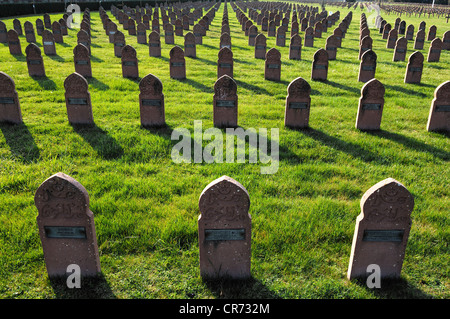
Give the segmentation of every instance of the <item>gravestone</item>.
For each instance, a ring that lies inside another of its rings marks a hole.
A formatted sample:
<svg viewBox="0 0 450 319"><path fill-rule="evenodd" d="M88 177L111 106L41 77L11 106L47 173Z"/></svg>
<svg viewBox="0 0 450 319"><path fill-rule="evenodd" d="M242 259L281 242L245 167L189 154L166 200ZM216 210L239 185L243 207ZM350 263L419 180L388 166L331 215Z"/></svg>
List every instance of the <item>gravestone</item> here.
<svg viewBox="0 0 450 319"><path fill-rule="evenodd" d="M427 124L427 131L441 131L450 132L450 81L446 81L437 87L434 93L434 97L432 101Z"/></svg>
<svg viewBox="0 0 450 319"><path fill-rule="evenodd" d="M392 29L389 33L389 34L387 42L386 48L389 48L394 49L395 47L396 42L398 38L398 33L396 29Z"/></svg>
<svg viewBox="0 0 450 319"><path fill-rule="evenodd" d="M291 38L289 50L289 59L297 60L301 60L302 38L298 34L294 34Z"/></svg>
<svg viewBox="0 0 450 319"><path fill-rule="evenodd" d="M419 30L425 30L426 28L426 22L425 21L421 21L419 25Z"/></svg>
<svg viewBox="0 0 450 319"><path fill-rule="evenodd" d="M34 43L30 43L26 48L25 50L28 70L29 75L32 76L41 77L45 77L45 70L40 48L35 44Z"/></svg>
<svg viewBox="0 0 450 319"><path fill-rule="evenodd" d="M390 31L392 30L392 28L391 24L387 23L384 26L383 32L382 39L388 39Z"/></svg>
<svg viewBox="0 0 450 319"><path fill-rule="evenodd" d="M174 44L174 27L172 24L168 23L163 26L164 30L164 35L165 43L168 44Z"/></svg>
<svg viewBox="0 0 450 319"><path fill-rule="evenodd" d="M406 32L406 38L409 42L409 40L413 40L414 36L414 25L410 24L411 25L408 25Z"/></svg>
<svg viewBox="0 0 450 319"><path fill-rule="evenodd" d="M63 36L61 26L59 22L55 21L52 24L52 31L54 38L55 42L58 43L63 43Z"/></svg>
<svg viewBox="0 0 450 319"><path fill-rule="evenodd" d="M444 33L442 39L442 50L450 50L450 30Z"/></svg>
<svg viewBox="0 0 450 319"><path fill-rule="evenodd" d="M23 122L21 113L20 104L17 91L16 92L15 84L14 80L7 74L1 71L0 72L0 123L7 123L20 124ZM15 30L11 30L15 32Z"/></svg>
<svg viewBox="0 0 450 319"><path fill-rule="evenodd" d="M196 40L196 44L202 45L202 38L203 34L205 31L203 27L199 24L195 24L193 27L193 32Z"/></svg>
<svg viewBox="0 0 450 319"><path fill-rule="evenodd" d="M122 50L121 62L122 64L122 76L125 78L139 78L138 62L136 50L131 46L130 45L126 45Z"/></svg>
<svg viewBox="0 0 450 319"><path fill-rule="evenodd" d="M436 35L436 33L437 29L435 25L432 25L429 29L429 31L427 37L427 41L433 41L435 39Z"/></svg>
<svg viewBox="0 0 450 319"><path fill-rule="evenodd" d="M329 60L336 60L337 50L338 45L338 41L336 37L333 35L331 35L327 38L326 43L325 50L327 51Z"/></svg>
<svg viewBox="0 0 450 319"><path fill-rule="evenodd" d="M368 277L367 269L369 265L374 264L378 265L381 271L380 278L399 278L401 271L407 243L411 226L411 220L410 216L414 206L414 198L404 186L394 179L388 178L372 186L363 196L360 203L361 213L357 218L356 223L347 275L348 279Z"/></svg>
<svg viewBox="0 0 450 319"><path fill-rule="evenodd" d="M140 111L140 115L141 125L144 127L160 127L165 125L165 114L164 101L163 86L161 81L157 77L152 74L149 74L142 78L139 84L140 94L139 93Z"/></svg>
<svg viewBox="0 0 450 319"><path fill-rule="evenodd" d="M87 191L78 181L63 173L57 173L46 180L40 185L35 194L34 200L39 213L36 219L43 250L46 267L49 277L66 276L67 267L72 264L79 265L82 277L88 277L97 276L101 271L94 219L94 215L89 207L89 197Z"/></svg>
<svg viewBox="0 0 450 319"><path fill-rule="evenodd" d="M147 28L146 27L143 23L139 23L137 27L137 43L140 44L147 44L147 36L146 32Z"/></svg>
<svg viewBox="0 0 450 319"><path fill-rule="evenodd" d="M81 30L77 32L77 44L81 44L85 46L88 50L90 55L91 51L91 39L88 33L84 30Z"/></svg>
<svg viewBox="0 0 450 319"><path fill-rule="evenodd" d="M222 176L206 186L199 199L199 204L200 214L198 221L198 232L200 263L200 273L203 278L208 279L228 278L233 279L245 279L251 277L251 217L249 213L250 201L247 190L238 182L227 176Z"/></svg>
<svg viewBox="0 0 450 319"><path fill-rule="evenodd" d="M258 29L255 25L251 25L248 32L248 45L250 46L254 46L255 44L255 39L258 34Z"/></svg>
<svg viewBox="0 0 450 319"><path fill-rule="evenodd" d="M430 49L429 47L429 49L427 58L427 62L439 62L442 48L442 41L440 38L436 38L431 41Z"/></svg>
<svg viewBox="0 0 450 319"><path fill-rule="evenodd" d="M38 35L42 35L42 33L44 29L44 22L39 18L37 18L36 21L36 31Z"/></svg>
<svg viewBox="0 0 450 319"><path fill-rule="evenodd" d="M92 73L90 57L88 48L82 44L78 44L73 48L74 60L75 72L81 75L86 78L88 78L92 77Z"/></svg>
<svg viewBox="0 0 450 319"><path fill-rule="evenodd" d="M328 62L328 55L327 51L321 48L314 53L312 65L311 79L314 80L325 81L327 80Z"/></svg>
<svg viewBox="0 0 450 319"><path fill-rule="evenodd" d="M44 24L45 28L50 29L51 27L51 19L49 14L47 13L46 12L43 16Z"/></svg>
<svg viewBox="0 0 450 319"><path fill-rule="evenodd" d="M185 56L188 57L196 58L196 50L195 37L193 33L194 32L187 32L184 37L184 44Z"/></svg>
<svg viewBox="0 0 450 319"><path fill-rule="evenodd" d="M365 83L361 90L361 96L359 100L359 103L356 121L356 128L360 130L379 130L381 122L382 114L384 103L384 97L385 89L383 84L376 79L374 78Z"/></svg>
<svg viewBox="0 0 450 319"><path fill-rule="evenodd" d="M286 38L286 28L282 26L279 26L276 33L276 46L280 46L283 47L285 46Z"/></svg>
<svg viewBox="0 0 450 319"><path fill-rule="evenodd" d="M61 19L57 22L59 22L61 29L61 31L63 36L68 35L67 26L66 20L65 19Z"/></svg>
<svg viewBox="0 0 450 319"><path fill-rule="evenodd" d="M21 46L20 41L16 30L10 29L12 30L8 30L7 35L7 39L8 43L9 51L11 55L22 55Z"/></svg>
<svg viewBox="0 0 450 319"><path fill-rule="evenodd" d="M221 33L220 40L219 49L226 47L230 49L231 49L231 38L229 34L227 33L223 33L222 35Z"/></svg>
<svg viewBox="0 0 450 319"><path fill-rule="evenodd" d="M334 28L333 35L336 37L337 41L338 48L340 48L342 44L343 32L341 28L337 27L335 30Z"/></svg>
<svg viewBox="0 0 450 319"><path fill-rule="evenodd" d="M423 30L419 30L416 34L416 36L414 44L414 49L417 50L422 50L424 45L425 37L425 31Z"/></svg>
<svg viewBox="0 0 450 319"><path fill-rule="evenodd" d="M365 51L361 58L360 66L359 70L358 81L363 82L367 82L375 77L377 59L377 55L376 54L373 50L369 49L369 50Z"/></svg>
<svg viewBox="0 0 450 319"><path fill-rule="evenodd" d="M44 52L47 55L56 55L56 51L55 42L52 32L46 29L42 32L42 36Z"/></svg>
<svg viewBox="0 0 450 319"><path fill-rule="evenodd" d="M183 28L182 21L179 19L178 18L175 22L175 35L178 36L183 36Z"/></svg>
<svg viewBox="0 0 450 319"><path fill-rule="evenodd" d="M307 47L313 47L314 45L314 29L311 27L307 27L305 31L305 41L304 46Z"/></svg>
<svg viewBox="0 0 450 319"><path fill-rule="evenodd" d="M266 43L267 39L265 35L261 33L257 35L255 39L255 58L260 59L265 59L266 53Z"/></svg>
<svg viewBox="0 0 450 319"><path fill-rule="evenodd" d="M311 91L311 87L307 81L300 77L298 77L289 84L287 90L288 94L286 98L285 113L285 120L284 122L286 127L295 128L304 128L308 127L310 111L310 104L311 100L310 95Z"/></svg>
<svg viewBox="0 0 450 319"><path fill-rule="evenodd" d="M291 24L291 29L290 34L291 38L296 34L300 33L299 32L299 25L297 21L293 21Z"/></svg>
<svg viewBox="0 0 450 319"><path fill-rule="evenodd" d="M24 24L24 28L25 32L26 40L28 43L36 43L36 39L33 25L30 21L26 21Z"/></svg>
<svg viewBox="0 0 450 319"><path fill-rule="evenodd" d="M170 77L176 79L185 79L186 77L186 69L184 51L178 46L174 46L170 51L169 56L170 54Z"/></svg>
<svg viewBox="0 0 450 319"><path fill-rule="evenodd" d="M20 20L19 21L16 17L13 21L13 29L17 32L19 36L22 36L23 35L22 26Z"/></svg>
<svg viewBox="0 0 450 319"><path fill-rule="evenodd" d="M149 35L148 39L149 47L149 56L152 57L160 57L161 55L161 48L160 35L158 32L154 31L152 31Z"/></svg>
<svg viewBox="0 0 450 319"><path fill-rule="evenodd" d="M117 26L117 24L111 21L109 22L108 23L108 31L109 43L114 43L114 36L117 31L118 31Z"/></svg>
<svg viewBox="0 0 450 319"><path fill-rule="evenodd" d="M8 42L7 33L8 31L6 25L3 21L0 21L0 43L6 43Z"/></svg>
<svg viewBox="0 0 450 319"><path fill-rule="evenodd" d="M269 20L268 35L270 37L275 37L276 35L276 28L275 21L271 20L270 22Z"/></svg>
<svg viewBox="0 0 450 319"><path fill-rule="evenodd" d="M424 56L423 55L420 51L416 51L410 55L406 69L404 81L404 83L416 83L416 84L421 82L421 80L423 69Z"/></svg>
<svg viewBox="0 0 450 319"><path fill-rule="evenodd" d="M126 44L125 38L124 34L120 31L117 31L114 35L114 53L116 57L121 57L123 48Z"/></svg>
<svg viewBox="0 0 450 319"><path fill-rule="evenodd" d="M128 33L128 35L136 35L136 23L134 19L130 18L131 19L128 19L127 23L128 29L127 27Z"/></svg>
<svg viewBox="0 0 450 319"><path fill-rule="evenodd" d="M213 108L213 118L214 126L219 128L226 127L237 127L238 119L238 107L237 84L231 77L227 75L223 75L216 81L214 85Z"/></svg>
<svg viewBox="0 0 450 319"><path fill-rule="evenodd" d="M280 81L281 73L281 55L280 51L275 48L271 48L266 54L265 61L265 68L264 77L266 80L279 81Z"/></svg>
<svg viewBox="0 0 450 319"><path fill-rule="evenodd" d="M75 72L70 75L66 78L64 82L65 94L65 98L68 117L69 122L72 126L74 124L93 125L94 123L91 102L90 94L88 90L88 83L86 79L81 75Z"/></svg>
<svg viewBox="0 0 450 319"><path fill-rule="evenodd" d="M407 44L408 42L405 37L402 37L397 40L394 50L393 59L394 63L396 61L404 61L406 57L407 48Z"/></svg>
<svg viewBox="0 0 450 319"><path fill-rule="evenodd" d="M159 19L152 19L152 31L154 31L158 32L159 35L160 33L160 28Z"/></svg>
<svg viewBox="0 0 450 319"><path fill-rule="evenodd" d="M314 37L317 38L321 38L322 36L322 24L319 20L319 22L316 22L314 26Z"/></svg>
<svg viewBox="0 0 450 319"><path fill-rule="evenodd" d="M372 50L373 40L370 36L366 36L361 40L360 44L359 53L358 59L360 60L363 54L368 50Z"/></svg>
<svg viewBox="0 0 450 319"><path fill-rule="evenodd" d="M233 55L232 50L227 47L223 47L225 48L220 49L218 55L217 76L217 78L219 78L226 74L227 75L232 78L233 78Z"/></svg>

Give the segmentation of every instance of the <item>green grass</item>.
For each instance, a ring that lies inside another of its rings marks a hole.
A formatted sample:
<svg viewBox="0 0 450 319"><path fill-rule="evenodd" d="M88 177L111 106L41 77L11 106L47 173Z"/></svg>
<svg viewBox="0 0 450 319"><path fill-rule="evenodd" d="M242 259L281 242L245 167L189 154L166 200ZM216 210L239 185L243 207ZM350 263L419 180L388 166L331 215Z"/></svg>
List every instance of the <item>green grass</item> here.
<svg viewBox="0 0 450 319"><path fill-rule="evenodd" d="M14 79L20 100L24 125L0 125L0 298L68 298L83 297L116 298L450 298L449 263L449 135L426 132L428 114L435 87L449 79L450 53L444 50L438 63L425 63L421 85L403 84L406 62L392 62L393 50L387 48L376 29L371 29L374 49L378 56L376 78L386 86L385 103L380 132L371 133L355 130L355 120L362 83L357 81L360 8L354 10L352 22L335 61L330 61L328 82L310 81L312 57L338 23L310 48L302 47L302 61L288 60L288 47L278 47L282 56L281 82L264 81L264 61L255 59L233 11L228 7L234 58L234 77L238 85L239 125L245 128L279 128L280 166L275 175L260 175L262 163L206 164L174 164L170 156L172 148L178 141L171 141L171 132L179 126L193 131L193 120L203 120L203 130L212 127L212 104L223 3L194 59L186 58L187 80L170 79L168 61L171 46L162 42L162 58L148 57L148 46L137 44L136 37L126 35L127 42L137 49L140 78L151 72L163 82L167 128L146 130L140 126L138 81L122 78L120 59L114 57L113 48L103 30L98 12L92 12L92 65L94 78L88 80L96 126L92 128L74 127L68 124L64 99L64 79L74 71L73 54L77 30L70 30L63 45L57 44L57 57L44 56L47 79L35 79L28 76L25 56L11 56L6 44L0 44L0 68ZM37 211L33 195L43 180L60 171L72 176L87 189L95 219L103 277L95 281L84 281L81 291L68 290L65 285L48 279L36 222ZM356 216L360 213L359 200L366 190L387 177L395 178L406 186L415 199L411 231L400 281L382 283L382 289L369 289L362 283L347 280L346 276ZM250 193L252 224L252 279L238 285L226 282L205 282L200 278L197 235L198 199L205 185L224 174L242 183ZM284 128L284 111L287 85L301 75L312 86L310 128L298 131ZM426 26L436 24L439 37L449 28L444 19L429 18ZM413 16L403 18L417 27L422 19ZM335 7L326 8L331 11L341 10L341 21L349 10ZM381 13L392 25L397 16ZM22 24L27 20L35 22L36 16L20 17ZM275 47L275 38L268 38L268 47ZM183 39L175 36L175 43L183 47ZM423 51L425 57L431 41L426 41ZM27 43L23 35L21 39L23 53ZM63 14L51 14L52 20L59 19ZM13 19L4 19L9 30ZM414 51L410 42L407 57Z"/></svg>

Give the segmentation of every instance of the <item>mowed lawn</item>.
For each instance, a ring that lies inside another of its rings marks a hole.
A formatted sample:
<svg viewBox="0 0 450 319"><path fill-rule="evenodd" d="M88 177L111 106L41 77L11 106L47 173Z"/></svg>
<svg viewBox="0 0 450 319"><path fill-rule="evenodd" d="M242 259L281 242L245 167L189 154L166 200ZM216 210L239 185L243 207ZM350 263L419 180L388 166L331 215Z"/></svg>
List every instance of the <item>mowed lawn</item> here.
<svg viewBox="0 0 450 319"><path fill-rule="evenodd" d="M354 128L362 83L358 81L359 20L363 11L369 19L372 13L358 8L353 11L353 19L335 61L330 61L327 82L317 82L310 79L313 56L350 10L327 5L327 11L341 11L340 20L310 47L303 47L301 61L288 60L288 47L275 47L275 37L268 37L268 46L280 49L282 59L281 80L277 82L264 80L264 61L256 58L230 4L228 8L234 64L234 78L238 86L239 124L243 129L260 128L279 130L279 170L274 174L260 174L264 163L173 163L170 153L179 140L171 140L172 130L182 127L193 132L194 120L202 120L203 130L213 127L213 89L217 76L217 57L224 6L223 2L201 44L197 46L197 58L186 58L187 80L173 80L169 74L169 51L174 46L165 44L162 31L162 58L149 57L147 45L140 44L119 25L128 43L137 50L140 79L151 72L163 82L167 127L158 129L141 128L139 116L139 80L123 79L120 59L116 57L102 26L98 11L91 12L93 78L88 80L96 126L84 128L68 125L63 80L74 71L73 50L78 29L71 29L63 44L56 44L57 56L44 56L41 36L36 36L43 55L47 78L30 78L24 56L11 56L7 44L0 44L0 69L14 79L19 96L24 125L0 124L0 298L308 298L450 298L449 264L449 175L450 144L448 134L427 132L426 125L435 87L450 79L450 51L442 51L439 63L424 63L422 84L403 84L407 61L392 62L393 49L386 49L386 42L372 25L373 49L378 57L376 77L386 87L385 102L380 132L362 132ZM35 192L43 181L57 172L68 174L80 182L89 192L91 209L94 214L103 276L99 280L82 282L82 289L67 290L64 283L50 281L47 275L36 221ZM347 280L346 276L356 218L360 213L360 200L367 188L389 177L399 180L412 194L415 202L411 229L400 281L382 282L382 289L368 289L364 283ZM200 276L197 231L198 199L205 186L224 174L237 180L249 191L252 222L252 279L242 283L204 282ZM284 128L284 112L288 83L301 76L312 86L309 129L295 130ZM439 38L450 26L445 19L426 18L427 29L434 24ZM416 33L423 18L403 16L407 24L414 24ZM393 26L397 15L381 12L382 16ZM34 25L38 16L19 17L22 24L29 19ZM184 49L184 39L176 35L175 43ZM422 53L426 56L431 42L426 40ZM63 13L50 14L52 21L59 20ZM408 44L407 57L414 52L411 40ZM11 19L2 19L10 30L13 24ZM25 36L20 36L23 53L26 46ZM108 10L111 20L118 22Z"/></svg>

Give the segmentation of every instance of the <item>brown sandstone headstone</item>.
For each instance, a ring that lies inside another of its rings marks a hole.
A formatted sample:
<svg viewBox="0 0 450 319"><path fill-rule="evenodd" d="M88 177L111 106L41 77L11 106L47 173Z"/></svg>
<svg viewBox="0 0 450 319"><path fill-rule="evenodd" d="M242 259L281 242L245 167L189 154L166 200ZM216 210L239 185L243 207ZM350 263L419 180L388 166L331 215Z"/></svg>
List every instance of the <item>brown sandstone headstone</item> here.
<svg viewBox="0 0 450 319"><path fill-rule="evenodd" d="M170 77L176 79L185 79L186 77L186 69L184 51L178 46L176 46L171 49L169 54L170 56L169 62L170 64Z"/></svg>
<svg viewBox="0 0 450 319"><path fill-rule="evenodd" d="M311 91L311 87L307 81L300 77L290 83L287 89L288 94L286 98L285 113L285 126L293 128L304 128L308 127L310 110L310 104L311 100L310 95Z"/></svg>
<svg viewBox="0 0 450 319"><path fill-rule="evenodd" d="M313 57L312 67L311 78L313 80L326 81L327 79L328 65L328 55L327 51L323 49L318 49L315 53Z"/></svg>
<svg viewBox="0 0 450 319"><path fill-rule="evenodd" d="M437 27L434 25L432 25L429 29L429 31L427 37L427 41L431 41L435 39L436 35Z"/></svg>
<svg viewBox="0 0 450 319"><path fill-rule="evenodd" d="M36 32L38 35L42 35L42 31L44 30L44 21L43 23L42 19L38 18L36 20Z"/></svg>
<svg viewBox="0 0 450 319"><path fill-rule="evenodd" d="M8 41L7 34L7 30L8 32L6 25L3 21L0 21L0 43L7 43Z"/></svg>
<svg viewBox="0 0 450 319"><path fill-rule="evenodd" d="M85 188L78 182L69 176L62 173L57 173L42 183L37 190L34 199L38 211L37 222L44 255L44 259L49 277L66 276L67 267L72 264L79 265L82 277L96 276L101 272L96 234L93 214L89 208L89 197Z"/></svg>
<svg viewBox="0 0 450 319"><path fill-rule="evenodd" d="M77 32L77 44L81 44L85 46L88 50L90 55L91 51L91 39L89 34L84 30L81 30Z"/></svg>
<svg viewBox="0 0 450 319"><path fill-rule="evenodd" d="M277 28L276 37L276 45L284 47L286 42L286 28L283 26L281 26Z"/></svg>
<svg viewBox="0 0 450 319"><path fill-rule="evenodd" d="M230 49L231 49L231 38L229 34L227 33L223 33L222 35L221 33L220 40L219 49L226 47Z"/></svg>
<svg viewBox="0 0 450 319"><path fill-rule="evenodd" d="M387 23L384 26L383 32L382 39L388 39L389 35L389 33L392 29L392 28L391 24Z"/></svg>
<svg viewBox="0 0 450 319"><path fill-rule="evenodd" d="M188 57L196 58L196 48L195 37L193 33L194 32L187 32L184 37L184 44L185 52L185 56Z"/></svg>
<svg viewBox="0 0 450 319"><path fill-rule="evenodd" d="M121 57L123 47L126 45L125 38L124 34L120 31L117 31L114 35L114 53L116 57Z"/></svg>
<svg viewBox="0 0 450 319"><path fill-rule="evenodd" d="M258 34L255 39L255 58L260 59L265 59L266 53L266 40L267 40L264 34L260 33L262 34Z"/></svg>
<svg viewBox="0 0 450 319"><path fill-rule="evenodd" d="M361 96L359 100L359 104L358 109L356 123L356 128L360 130L379 130L381 122L382 114L384 103L384 97L385 89L382 83L374 78L365 83L361 90Z"/></svg>
<svg viewBox="0 0 450 319"><path fill-rule="evenodd" d="M307 27L305 31L305 39L304 46L307 47L313 47L314 45L314 29L311 27Z"/></svg>
<svg viewBox="0 0 450 319"><path fill-rule="evenodd" d="M160 57L161 55L161 48L160 35L158 32L154 31L152 31L149 35L148 41L149 45L149 56L152 57Z"/></svg>
<svg viewBox="0 0 450 319"><path fill-rule="evenodd" d="M375 76L376 68L377 56L375 52L373 50L369 49L370 50L365 51L361 58L360 66L359 71L358 81L362 82L366 82L374 78Z"/></svg>
<svg viewBox="0 0 450 319"><path fill-rule="evenodd" d="M54 21L52 24L52 31L54 38L54 39L56 43L63 43L63 36L61 26L59 22L58 21Z"/></svg>
<svg viewBox="0 0 450 319"><path fill-rule="evenodd" d="M367 270L368 266L374 264L379 266L381 271L380 278L399 278L401 271L407 243L411 226L411 213L414 207L414 198L404 186L394 179L388 178L372 186L363 196L360 203L361 209L361 214L357 217L350 258L348 271L347 275L348 279L359 278L363 278L368 276Z"/></svg>
<svg viewBox="0 0 450 319"><path fill-rule="evenodd" d="M147 44L147 36L146 32L147 28L146 28L145 24L141 23L139 23L137 27L137 43L140 44Z"/></svg>
<svg viewBox="0 0 450 319"><path fill-rule="evenodd" d="M410 55L406 69L404 81L404 83L420 83L422 75L423 69L424 56L423 55L420 51L416 51Z"/></svg>
<svg viewBox="0 0 450 319"><path fill-rule="evenodd" d="M327 38L326 43L325 50L327 51L329 60L336 60L337 51L338 43L336 36L332 35L331 35Z"/></svg>
<svg viewBox="0 0 450 319"><path fill-rule="evenodd" d="M122 50L121 60L122 64L122 73L123 77L128 78L139 78L138 62L136 50L131 46L130 45L126 45Z"/></svg>
<svg viewBox="0 0 450 319"><path fill-rule="evenodd" d="M434 93L434 98L432 101L427 124L427 131L443 131L450 132L450 81L446 81L437 87Z"/></svg>
<svg viewBox="0 0 450 319"><path fill-rule="evenodd" d="M5 123L22 124L22 118L19 99L18 94L15 88L15 83L13 79L8 75L0 70L0 123ZM17 31L11 30L15 32Z"/></svg>
<svg viewBox="0 0 450 319"><path fill-rule="evenodd" d="M22 55L21 46L20 41L18 36L17 31L10 29L7 33L7 37L9 50L11 55Z"/></svg>
<svg viewBox="0 0 450 319"><path fill-rule="evenodd" d="M128 28L127 28L129 36L130 35L136 35L136 23L134 19L130 18L129 20L128 18L127 24Z"/></svg>
<svg viewBox="0 0 450 319"><path fill-rule="evenodd" d="M396 29L392 29L389 33L388 40L387 38L387 43L386 47L389 48L394 49L395 47L396 42L398 38L398 33Z"/></svg>
<svg viewBox="0 0 450 319"><path fill-rule="evenodd" d="M271 48L266 54L265 63L265 69L264 76L266 80L279 81L281 76L281 55L280 51L275 48Z"/></svg>
<svg viewBox="0 0 450 319"><path fill-rule="evenodd" d="M368 35L363 38L362 38L360 43L359 54L358 59L360 60L363 54L368 50L372 50L373 40L369 35Z"/></svg>
<svg viewBox="0 0 450 319"><path fill-rule="evenodd" d="M75 72L81 75L86 78L92 77L92 73L90 57L88 48L82 44L78 44L78 46L77 44L73 50L74 58L74 60Z"/></svg>
<svg viewBox="0 0 450 319"><path fill-rule="evenodd" d="M56 55L56 51L55 42L52 32L46 29L44 31L43 29L42 36L44 52L47 55Z"/></svg>
<svg viewBox="0 0 450 319"><path fill-rule="evenodd" d="M238 107L237 84L229 75L224 75L216 81L214 85L213 108L213 121L215 127L237 127L238 119Z"/></svg>
<svg viewBox="0 0 450 319"><path fill-rule="evenodd" d="M450 29L443 34L442 41L442 50L450 50Z"/></svg>
<svg viewBox="0 0 450 319"><path fill-rule="evenodd" d="M416 36L414 44L414 49L417 50L422 50L424 45L425 37L425 31L423 30L419 30L416 34Z"/></svg>
<svg viewBox="0 0 450 319"><path fill-rule="evenodd" d="M201 214L198 220L198 229L200 260L200 272L202 277L208 279L228 278L233 279L243 279L251 277L251 217L249 213L250 201L247 190L238 182L227 176L223 176L206 186L201 195L199 201L199 207Z"/></svg>
<svg viewBox="0 0 450 319"><path fill-rule="evenodd" d="M196 40L196 44L202 45L202 42L203 33L205 33L204 27L199 24L195 24L193 28L193 32Z"/></svg>
<svg viewBox="0 0 450 319"><path fill-rule="evenodd" d="M155 126L157 127L165 125L165 114L164 101L163 86L161 81L157 77L152 74L148 74L140 81L139 86L140 92L139 96L140 108L140 113L141 125L145 127L151 127Z"/></svg>
<svg viewBox="0 0 450 319"><path fill-rule="evenodd" d="M434 38L432 41L429 49L427 58L427 62L439 62L442 48L442 40L439 38Z"/></svg>
<svg viewBox="0 0 450 319"><path fill-rule="evenodd" d="M24 28L25 32L26 40L28 43L36 43L36 39L33 25L30 21L26 21L24 24Z"/></svg>
<svg viewBox="0 0 450 319"><path fill-rule="evenodd" d="M13 21L13 29L17 32L19 36L22 36L23 34L22 28L20 20L19 21L16 17Z"/></svg>
<svg viewBox="0 0 450 319"><path fill-rule="evenodd" d="M26 48L25 50L28 70L29 75L31 76L44 77L45 75L45 70L42 57L40 48L35 44L34 43L30 43Z"/></svg>
<svg viewBox="0 0 450 319"><path fill-rule="evenodd" d="M408 42L405 37L400 37L397 41L394 50L393 59L394 63L396 61L404 61L406 57L407 48L407 44Z"/></svg>
<svg viewBox="0 0 450 319"><path fill-rule="evenodd" d="M64 82L65 94L66 105L69 123L72 124L86 124L90 125L94 124L91 102L90 94L88 90L88 83L86 79L81 75L75 72L70 75L66 78Z"/></svg>
<svg viewBox="0 0 450 319"><path fill-rule="evenodd" d="M164 39L166 44L174 44L174 27L172 24L168 23L163 27L164 29Z"/></svg>
<svg viewBox="0 0 450 319"><path fill-rule="evenodd" d="M225 48L220 49L218 54L217 77L218 78L219 78L226 74L232 78L233 78L233 55L232 50L227 47L223 47Z"/></svg>
<svg viewBox="0 0 450 319"><path fill-rule="evenodd" d="M253 46L255 45L255 41L256 37L258 34L258 29L256 25L251 25L248 32L248 44L249 46Z"/></svg>
<svg viewBox="0 0 450 319"><path fill-rule="evenodd" d="M302 40L300 36L296 33L291 38L289 50L289 59L297 60L301 60Z"/></svg>

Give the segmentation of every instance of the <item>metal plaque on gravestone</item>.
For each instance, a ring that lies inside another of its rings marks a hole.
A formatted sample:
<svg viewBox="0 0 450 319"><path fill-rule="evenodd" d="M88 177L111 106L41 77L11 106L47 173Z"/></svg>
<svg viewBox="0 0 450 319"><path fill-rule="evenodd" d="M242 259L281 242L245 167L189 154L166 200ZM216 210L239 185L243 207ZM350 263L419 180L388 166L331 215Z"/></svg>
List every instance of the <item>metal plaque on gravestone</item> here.
<svg viewBox="0 0 450 319"><path fill-rule="evenodd" d="M92 77L92 71L89 51L87 47L82 44L78 44L73 48L74 62L75 72L79 73L81 75L86 78L88 78Z"/></svg>
<svg viewBox="0 0 450 319"><path fill-rule="evenodd" d="M307 81L300 77L291 82L288 86L287 90L288 94L286 98L285 111L285 119L284 123L286 127L295 128L305 128L309 126L310 105L311 101L310 95L311 91L311 87Z"/></svg>
<svg viewBox="0 0 450 319"><path fill-rule="evenodd" d="M21 46L20 41L16 30L10 29L12 30L7 31L7 39L8 43L9 51L11 55L22 55Z"/></svg>
<svg viewBox="0 0 450 319"><path fill-rule="evenodd" d="M384 97L385 89L383 84L374 78L365 83L361 90L361 96L359 100L359 103L355 127L360 130L379 130L380 128L381 121L384 103Z"/></svg>
<svg viewBox="0 0 450 319"><path fill-rule="evenodd" d="M217 77L218 78L219 78L226 74L232 78L233 78L233 55L232 50L227 47L223 47L225 48L220 49L218 54Z"/></svg>
<svg viewBox="0 0 450 319"><path fill-rule="evenodd" d="M281 56L280 51L275 48L271 48L266 54L265 65L264 77L266 80L279 81L280 81L281 73Z"/></svg>
<svg viewBox="0 0 450 319"><path fill-rule="evenodd" d="M432 101L427 124L427 131L439 131L450 132L450 81L446 81L437 87L434 93L434 98Z"/></svg>
<svg viewBox="0 0 450 319"><path fill-rule="evenodd" d="M80 266L81 276L86 277L96 276L101 272L96 234L93 214L89 208L89 197L85 188L78 182L69 176L62 173L57 173L42 183L37 190L34 199L39 213L36 219L43 250L45 263L49 277L66 276L67 267L72 264Z"/></svg>
<svg viewBox="0 0 450 319"><path fill-rule="evenodd" d="M361 213L357 218L351 251L347 279L360 278L368 277L367 267L372 264L378 265L381 271L380 278L399 278L401 271L410 230L411 226L411 213L414 207L414 198L404 186L394 179L388 178L372 186L363 196L360 203L361 209Z"/></svg>
<svg viewBox="0 0 450 319"><path fill-rule="evenodd" d="M170 77L176 79L185 79L186 77L186 67L185 62L184 51L178 46L176 46L171 49L169 53L170 57L169 59Z"/></svg>
<svg viewBox="0 0 450 319"><path fill-rule="evenodd" d="M416 51L410 55L406 69L404 81L404 83L416 83L416 84L421 82L421 80L423 69L424 56L423 55L420 51Z"/></svg>
<svg viewBox="0 0 450 319"><path fill-rule="evenodd" d="M247 190L238 182L227 176L222 176L206 186L199 198L199 203L200 215L198 221L198 232L200 256L200 272L202 277L206 279L245 279L251 277L251 217L249 213L250 201Z"/></svg>
<svg viewBox="0 0 450 319"><path fill-rule="evenodd" d="M141 125L144 127L159 127L165 125L165 114L164 101L163 86L161 81L157 77L152 74L149 74L142 78L139 84L140 93L139 95L140 109L140 113Z"/></svg>
<svg viewBox="0 0 450 319"><path fill-rule="evenodd" d="M66 78L64 82L65 94L65 98L69 124L74 124L93 125L94 123L91 102L90 94L88 90L88 83L86 79L81 75L75 72Z"/></svg>
<svg viewBox="0 0 450 319"><path fill-rule="evenodd" d="M124 78L138 78L139 76L138 62L136 50L131 46L130 45L126 45L122 50L121 58L122 68L122 74Z"/></svg>
<svg viewBox="0 0 450 319"><path fill-rule="evenodd" d="M0 123L5 123L22 124L22 118L19 99L18 94L15 87L15 83L13 79L7 74L1 71L0 72Z"/></svg>
<svg viewBox="0 0 450 319"><path fill-rule="evenodd" d="M40 48L35 44L34 43L30 43L25 49L28 72L30 76L44 77L46 74L45 75L45 70Z"/></svg>
<svg viewBox="0 0 450 319"><path fill-rule="evenodd" d="M223 75L216 81L214 85L213 108L213 120L214 126L219 128L226 127L237 127L238 119L238 107L237 84L231 77L227 75Z"/></svg>

